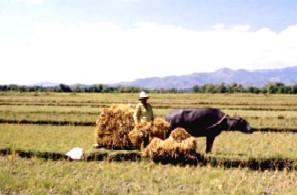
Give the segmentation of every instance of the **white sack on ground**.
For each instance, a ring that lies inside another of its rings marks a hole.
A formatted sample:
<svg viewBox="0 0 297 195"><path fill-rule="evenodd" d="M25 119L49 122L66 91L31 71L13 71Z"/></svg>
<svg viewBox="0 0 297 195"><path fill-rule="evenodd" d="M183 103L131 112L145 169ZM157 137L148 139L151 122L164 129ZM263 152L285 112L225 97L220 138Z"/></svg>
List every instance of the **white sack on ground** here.
<svg viewBox="0 0 297 195"><path fill-rule="evenodd" d="M75 160L80 159L82 159L83 155L83 149L78 147L74 147L76 148L72 148L67 154L66 152L66 156L70 157L72 159L77 159Z"/></svg>

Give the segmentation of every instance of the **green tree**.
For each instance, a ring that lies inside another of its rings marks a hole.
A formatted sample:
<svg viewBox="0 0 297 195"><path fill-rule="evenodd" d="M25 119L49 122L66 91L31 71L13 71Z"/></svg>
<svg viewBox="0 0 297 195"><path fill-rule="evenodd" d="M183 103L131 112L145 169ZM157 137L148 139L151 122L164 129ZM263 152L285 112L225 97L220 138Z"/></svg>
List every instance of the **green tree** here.
<svg viewBox="0 0 297 195"><path fill-rule="evenodd" d="M264 87L267 89L267 93L269 94L284 93L285 89L284 91L284 84L282 83L269 83Z"/></svg>
<svg viewBox="0 0 297 195"><path fill-rule="evenodd" d="M208 84L206 85L206 89L205 93L215 93L216 89L215 91L216 88L214 84Z"/></svg>
<svg viewBox="0 0 297 195"><path fill-rule="evenodd" d="M79 86L75 86L72 90L73 92L78 93L83 92L81 88Z"/></svg>
<svg viewBox="0 0 297 195"><path fill-rule="evenodd" d="M256 93L256 94L260 93L260 89L256 87L250 86L246 88L248 89L246 91L249 93Z"/></svg>
<svg viewBox="0 0 297 195"><path fill-rule="evenodd" d="M291 93L293 94L297 94L297 85L292 85L291 88Z"/></svg>
<svg viewBox="0 0 297 195"><path fill-rule="evenodd" d="M61 90L61 92L71 92L71 89L68 85L64 84L60 84L59 86Z"/></svg>
<svg viewBox="0 0 297 195"><path fill-rule="evenodd" d="M229 93L243 93L245 91L243 86L241 84L233 83L231 86L230 85L228 90L231 92Z"/></svg>
<svg viewBox="0 0 297 195"><path fill-rule="evenodd" d="M195 85L192 87L192 91L195 93L201 93L202 91L201 92L201 87L197 85Z"/></svg>
<svg viewBox="0 0 297 195"><path fill-rule="evenodd" d="M218 93L226 93L227 91L227 89L224 83L222 83L216 86L215 87L215 92Z"/></svg>
<svg viewBox="0 0 297 195"><path fill-rule="evenodd" d="M8 86L6 85L0 85L0 91L7 91L8 90Z"/></svg>

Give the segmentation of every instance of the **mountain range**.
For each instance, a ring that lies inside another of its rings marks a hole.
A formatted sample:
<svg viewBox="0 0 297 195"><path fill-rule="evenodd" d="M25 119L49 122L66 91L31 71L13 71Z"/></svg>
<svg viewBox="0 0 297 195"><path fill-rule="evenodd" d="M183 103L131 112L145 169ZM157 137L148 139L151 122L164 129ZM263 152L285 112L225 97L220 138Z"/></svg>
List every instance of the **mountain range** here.
<svg viewBox="0 0 297 195"><path fill-rule="evenodd" d="M280 82L286 85L293 85L297 84L297 66L292 66L294 67L290 67L275 69L249 70L243 69L234 70L229 68L225 68L219 69L213 72L194 73L187 75L178 76L154 77L142 78L129 82L121 82L114 84L103 83L104 85L113 86L136 86L145 88L150 89L169 89L173 88L178 89L191 89L194 85L215 84L219 84L224 83L228 85L229 84L237 83L247 87L247 86L262 87L271 82ZM53 82L42 82L33 84L33 85L44 86L56 86L60 84ZM70 86L91 86L86 84L74 84Z"/></svg>
<svg viewBox="0 0 297 195"><path fill-rule="evenodd" d="M244 86L251 86L262 87L271 82L280 82L286 85L292 85L297 84L297 66L293 66L295 67L290 67L275 69L249 70L242 69L234 70L226 68L219 69L213 72L205 73L195 73L187 75L179 76L153 77L137 79L131 82L120 82L115 85L128 86L137 86L146 88L151 89L158 89L162 88L167 89L173 88L178 89L184 89L191 88L195 85L214 84L219 84L223 83L228 84L238 83Z"/></svg>

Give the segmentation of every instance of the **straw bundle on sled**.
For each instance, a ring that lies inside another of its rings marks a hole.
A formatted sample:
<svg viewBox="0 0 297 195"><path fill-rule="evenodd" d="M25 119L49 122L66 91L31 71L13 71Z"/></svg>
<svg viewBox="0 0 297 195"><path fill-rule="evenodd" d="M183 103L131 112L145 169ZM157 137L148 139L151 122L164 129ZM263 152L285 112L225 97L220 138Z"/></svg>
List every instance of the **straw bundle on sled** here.
<svg viewBox="0 0 297 195"><path fill-rule="evenodd" d="M96 122L96 127L95 132L96 142L99 147L111 148L116 149L129 149L134 147L130 140L128 135L130 131L132 131L134 127L134 122L133 118L134 106L127 104L114 104L109 108L104 108L101 112Z"/></svg>
<svg viewBox="0 0 297 195"><path fill-rule="evenodd" d="M146 148L144 149L143 154L144 156L148 156L153 158L153 159L157 161L170 162L183 162L190 161L194 162L196 159L196 150L197 144L196 139L187 133L185 129L181 128L176 128L176 129L172 131L169 138L163 141L162 140L158 138L154 138Z"/></svg>

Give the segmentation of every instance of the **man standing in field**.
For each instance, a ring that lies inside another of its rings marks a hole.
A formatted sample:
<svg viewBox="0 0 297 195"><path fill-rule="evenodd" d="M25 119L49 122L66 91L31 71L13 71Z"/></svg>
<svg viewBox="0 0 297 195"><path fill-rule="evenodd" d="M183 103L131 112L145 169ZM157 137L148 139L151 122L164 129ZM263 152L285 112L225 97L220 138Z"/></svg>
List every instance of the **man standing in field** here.
<svg viewBox="0 0 297 195"><path fill-rule="evenodd" d="M138 124L140 122L153 122L154 119L152 107L147 101L149 98L149 97L143 90L139 95L139 99L140 103L137 104L136 107L135 111L133 115L134 120L135 124Z"/></svg>
<svg viewBox="0 0 297 195"><path fill-rule="evenodd" d="M141 148L145 148L149 143L150 137L149 129L150 129L153 123L154 118L153 113L152 106L146 101L150 98L149 97L143 90L139 95L139 99L140 103L137 104L136 107L135 111L133 115L134 121L137 129L138 128L143 127L143 125L145 125L146 129L142 134L143 138L143 142Z"/></svg>

